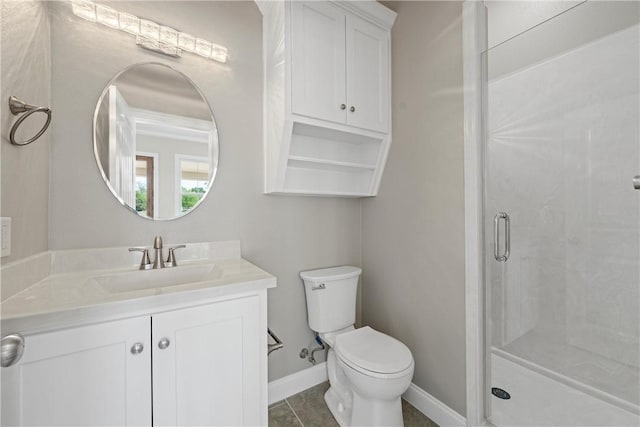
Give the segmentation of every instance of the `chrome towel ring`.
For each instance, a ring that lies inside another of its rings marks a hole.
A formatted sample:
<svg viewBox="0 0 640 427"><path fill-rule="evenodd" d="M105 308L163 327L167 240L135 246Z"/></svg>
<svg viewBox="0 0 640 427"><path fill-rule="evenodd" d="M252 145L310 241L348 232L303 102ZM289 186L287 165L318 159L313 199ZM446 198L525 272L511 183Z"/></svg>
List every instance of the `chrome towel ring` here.
<svg viewBox="0 0 640 427"><path fill-rule="evenodd" d="M10 96L9 101L9 107L12 114L17 115L23 113L12 126L10 131L9 138L10 142L14 145L22 146L30 144L39 138L47 129L51 121L51 112L50 108L44 107L39 107L28 104L14 96ZM47 119L41 130L33 137L25 141L15 141L15 134L18 128L27 117L38 112L42 112L47 114Z"/></svg>

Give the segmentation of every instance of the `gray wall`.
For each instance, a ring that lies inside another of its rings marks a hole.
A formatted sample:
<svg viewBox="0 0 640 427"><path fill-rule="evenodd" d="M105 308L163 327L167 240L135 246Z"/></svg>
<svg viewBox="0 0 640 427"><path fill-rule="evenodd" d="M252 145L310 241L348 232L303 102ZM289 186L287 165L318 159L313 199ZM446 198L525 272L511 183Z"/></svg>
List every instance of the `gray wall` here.
<svg viewBox="0 0 640 427"><path fill-rule="evenodd" d="M312 334L307 325L303 287L298 275L300 270L340 264L360 265L360 200L267 196L263 194L262 137L262 52L261 15L254 2L113 2L112 7L172 26L181 30L226 46L232 56L226 66L189 54L176 60L149 52L137 47L132 36L73 17L69 3L52 3L52 97L55 116L51 154L51 222L50 245L52 250L109 246L150 245L154 235L162 235L167 243L238 239L242 241L244 257L278 277L278 288L269 291L269 325L285 341L285 349L270 355L269 378L274 379L310 366L307 362L298 358L298 351L312 341ZM177 220L157 222L137 217L119 204L102 181L93 153L92 136L92 118L98 97L111 77L131 63L156 61L168 64L185 73L198 85L212 107L219 130L221 152L218 174L207 199L193 212Z"/></svg>
<svg viewBox="0 0 640 427"><path fill-rule="evenodd" d="M405 341L416 357L415 383L463 414L465 405L464 344L461 40L460 4L444 2L397 2L389 5L400 13L393 34L394 141L379 196L362 202L358 200L263 196L262 139L261 16L253 2L172 2L115 2L115 8L166 23L227 46L232 58L226 66L187 54L177 61L136 48L132 37L73 17L68 3L51 3L52 97L55 118L52 126L51 171L49 175L47 142L16 150L2 140L2 214L24 219L25 227L14 227L14 252L23 241L22 256L47 250L48 217L50 221L50 249L60 249L150 244L153 235L162 234L168 243L232 239L243 240L243 256L277 276L280 287L269 291L269 324L285 340L286 348L270 355L270 380L310 366L297 357L300 348L310 343L313 337L307 326L304 295L298 272L305 269L340 264L361 265L361 247L364 264L364 321ZM213 107L220 133L221 155L220 168L210 195L196 211L176 221L154 222L136 217L118 204L102 181L93 154L91 121L97 99L110 78L128 64L153 61L168 63L193 78ZM36 53L46 64L29 68L11 59L5 40L16 26L7 25L3 14L2 88L4 93L22 81L19 92L30 101L48 104L48 48ZM43 88L28 86L15 70L40 71L35 81L43 81ZM3 12L10 6L26 12L25 3L2 2ZM8 114L2 109L3 136L7 133ZM46 212L49 176L51 181L50 215ZM11 52L34 52L30 47L17 45ZM7 62L16 64L13 72L5 70Z"/></svg>
<svg viewBox="0 0 640 427"><path fill-rule="evenodd" d="M461 2L388 2L386 3L399 14L392 35L393 142L378 197L364 200L362 206L363 322L392 335L406 343L413 352L416 366L413 382L461 414L466 412L465 343L463 137L462 54Z"/></svg>
<svg viewBox="0 0 640 427"><path fill-rule="evenodd" d="M35 1L1 1L0 5L1 83L0 107L1 127L0 133L1 187L0 216L12 218L12 254L0 260L4 264L47 250L49 229L49 154L50 130L34 143L23 147L12 146L9 142L8 137L11 126L17 118L10 113L6 103L10 95L14 95L28 103L43 106L50 106L50 32L48 3ZM38 114L27 119L20 128L20 139L27 139L39 131L45 115Z"/></svg>

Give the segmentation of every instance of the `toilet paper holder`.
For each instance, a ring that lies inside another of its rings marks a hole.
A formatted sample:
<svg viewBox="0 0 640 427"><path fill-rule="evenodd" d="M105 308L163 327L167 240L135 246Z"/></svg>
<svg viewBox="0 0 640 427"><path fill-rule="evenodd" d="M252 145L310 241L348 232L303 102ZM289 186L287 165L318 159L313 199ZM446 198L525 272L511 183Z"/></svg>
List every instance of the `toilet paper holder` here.
<svg viewBox="0 0 640 427"><path fill-rule="evenodd" d="M269 337L276 343L272 344L268 344L268 355L272 353L272 352L280 349L284 347L284 345L282 341L268 328L267 331Z"/></svg>

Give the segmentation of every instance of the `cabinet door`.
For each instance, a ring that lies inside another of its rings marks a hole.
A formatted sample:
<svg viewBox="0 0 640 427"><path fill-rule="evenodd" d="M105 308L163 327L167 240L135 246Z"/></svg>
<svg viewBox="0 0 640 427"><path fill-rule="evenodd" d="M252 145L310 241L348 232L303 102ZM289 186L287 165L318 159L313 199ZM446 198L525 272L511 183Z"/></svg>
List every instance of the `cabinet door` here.
<svg viewBox="0 0 640 427"><path fill-rule="evenodd" d="M328 2L295 2L291 3L291 79L292 113L344 124L346 117L345 34L345 12Z"/></svg>
<svg viewBox="0 0 640 427"><path fill-rule="evenodd" d="M25 337L25 347L23 356L16 365L2 369L2 426L151 426L151 371L150 318L130 319L30 336ZM142 344L143 350L137 354L132 354L131 349L136 343Z"/></svg>
<svg viewBox="0 0 640 427"><path fill-rule="evenodd" d="M347 124L363 128L387 133L389 128L390 80L389 66L390 62L390 32L350 14L347 18L346 48L347 68L347 93L348 107Z"/></svg>
<svg viewBox="0 0 640 427"><path fill-rule="evenodd" d="M152 317L153 357L153 388L154 426L217 426L260 425L262 421L262 391L261 360L266 357L266 348L261 348L261 334L267 333L260 329L260 311L259 298L254 296L160 314Z"/></svg>

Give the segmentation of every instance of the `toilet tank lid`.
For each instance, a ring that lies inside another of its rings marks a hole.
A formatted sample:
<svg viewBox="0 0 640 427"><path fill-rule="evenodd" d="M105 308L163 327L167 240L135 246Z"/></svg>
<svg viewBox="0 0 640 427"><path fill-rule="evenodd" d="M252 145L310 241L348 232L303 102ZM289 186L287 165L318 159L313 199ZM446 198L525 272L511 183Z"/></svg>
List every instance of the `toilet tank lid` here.
<svg viewBox="0 0 640 427"><path fill-rule="evenodd" d="M337 267L325 268L300 272L300 276L303 280L307 280L313 282L317 282L335 280L340 280L349 278L360 275L362 270L360 268L352 266L339 266Z"/></svg>

